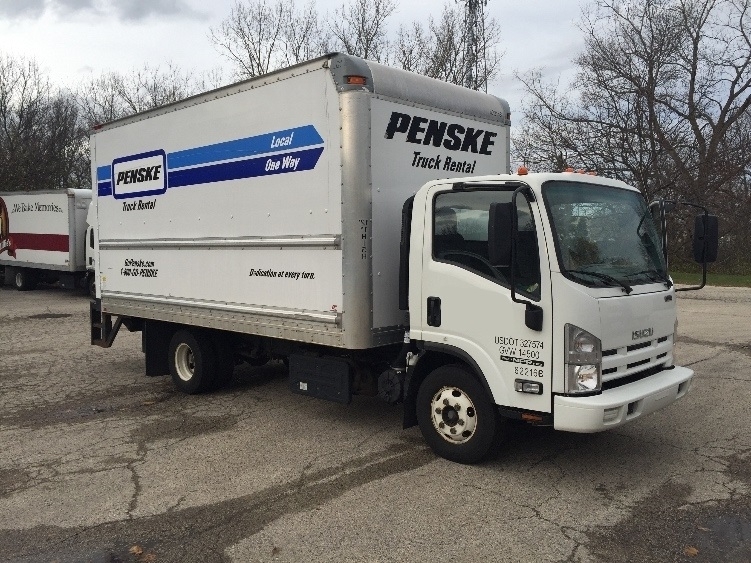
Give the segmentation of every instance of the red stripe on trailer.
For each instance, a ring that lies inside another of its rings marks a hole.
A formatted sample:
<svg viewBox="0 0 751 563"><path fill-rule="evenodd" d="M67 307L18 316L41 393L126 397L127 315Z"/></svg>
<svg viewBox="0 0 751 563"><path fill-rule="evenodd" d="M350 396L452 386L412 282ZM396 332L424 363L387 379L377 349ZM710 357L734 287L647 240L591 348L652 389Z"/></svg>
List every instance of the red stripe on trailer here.
<svg viewBox="0 0 751 563"><path fill-rule="evenodd" d="M67 252L69 251L69 235L47 234L25 233L11 233L9 238L12 240L16 249Z"/></svg>

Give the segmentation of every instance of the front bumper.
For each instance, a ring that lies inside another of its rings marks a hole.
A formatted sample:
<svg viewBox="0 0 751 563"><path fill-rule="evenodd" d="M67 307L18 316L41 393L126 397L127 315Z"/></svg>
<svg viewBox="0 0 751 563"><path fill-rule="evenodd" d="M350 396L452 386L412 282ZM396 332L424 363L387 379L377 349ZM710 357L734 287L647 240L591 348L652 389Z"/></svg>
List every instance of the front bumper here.
<svg viewBox="0 0 751 563"><path fill-rule="evenodd" d="M691 369L677 366L641 380L605 391L598 395L586 397L555 396L553 401L554 429L582 433L591 433L615 428L642 416L658 410L676 401L688 392L694 373Z"/></svg>

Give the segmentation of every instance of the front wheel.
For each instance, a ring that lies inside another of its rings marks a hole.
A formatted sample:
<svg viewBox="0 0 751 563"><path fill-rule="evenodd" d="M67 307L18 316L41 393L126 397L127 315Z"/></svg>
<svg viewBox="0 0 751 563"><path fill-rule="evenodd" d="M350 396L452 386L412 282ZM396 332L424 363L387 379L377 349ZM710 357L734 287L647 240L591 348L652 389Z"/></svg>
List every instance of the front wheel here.
<svg viewBox="0 0 751 563"><path fill-rule="evenodd" d="M171 377L176 387L181 391L188 394L194 394L208 391L214 386L216 378L216 350L211 338L198 331L178 330L171 340L169 348L169 364Z"/></svg>
<svg viewBox="0 0 751 563"><path fill-rule="evenodd" d="M457 364L439 367L428 375L419 389L416 405L418 422L422 433L426 441L437 455L458 463L469 464L479 462L487 456L500 434L501 421L495 407L480 383L465 367Z"/></svg>

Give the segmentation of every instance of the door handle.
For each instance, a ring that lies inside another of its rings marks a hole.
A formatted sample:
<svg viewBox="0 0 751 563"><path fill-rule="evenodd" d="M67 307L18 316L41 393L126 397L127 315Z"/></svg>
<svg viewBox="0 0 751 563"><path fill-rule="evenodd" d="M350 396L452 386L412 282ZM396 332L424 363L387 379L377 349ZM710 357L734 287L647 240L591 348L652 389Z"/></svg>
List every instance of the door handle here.
<svg viewBox="0 0 751 563"><path fill-rule="evenodd" d="M438 297L428 297L427 302L427 324L430 326L439 327L441 324L441 299Z"/></svg>

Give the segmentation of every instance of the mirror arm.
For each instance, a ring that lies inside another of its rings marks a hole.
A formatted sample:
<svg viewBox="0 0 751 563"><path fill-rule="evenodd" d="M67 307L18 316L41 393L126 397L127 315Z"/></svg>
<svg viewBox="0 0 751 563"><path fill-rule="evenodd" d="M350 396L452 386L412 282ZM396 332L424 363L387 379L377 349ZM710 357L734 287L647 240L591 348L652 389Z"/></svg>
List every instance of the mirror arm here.
<svg viewBox="0 0 751 563"><path fill-rule="evenodd" d="M538 331L542 331L543 309L539 306L525 299L521 299L516 296L515 285L515 271L518 231L518 216L516 202L517 195L523 191L529 191L528 186L522 186L515 189L512 195L511 202L512 227L511 234L510 282L511 290L511 298L514 303L525 304L526 308L525 313L525 325L532 330ZM532 199L534 202L534 197L532 194Z"/></svg>
<svg viewBox="0 0 751 563"><path fill-rule="evenodd" d="M688 291L699 290L705 287L707 278L707 262L705 258L702 263L702 280L700 285L683 288L676 288L675 291ZM708 221L709 213L706 207L696 204L685 202L673 202L696 208L702 211L704 219L706 225ZM707 245L707 240L704 236L703 245L703 253L706 257Z"/></svg>

